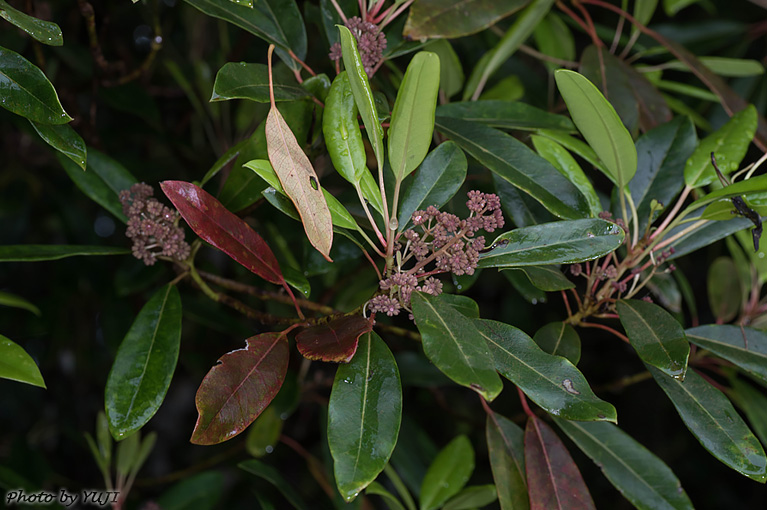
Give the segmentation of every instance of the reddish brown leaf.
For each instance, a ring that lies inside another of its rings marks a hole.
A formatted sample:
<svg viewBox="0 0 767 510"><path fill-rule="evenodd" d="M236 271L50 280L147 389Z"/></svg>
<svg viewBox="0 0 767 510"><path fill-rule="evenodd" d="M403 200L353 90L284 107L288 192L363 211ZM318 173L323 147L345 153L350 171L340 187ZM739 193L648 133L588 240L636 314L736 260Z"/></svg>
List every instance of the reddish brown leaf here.
<svg viewBox="0 0 767 510"><path fill-rule="evenodd" d="M373 324L371 320L358 315L346 316L333 320L326 324L305 329L296 336L296 343L299 351L306 359L335 362L349 363L356 351L359 337L363 334L371 331Z"/></svg>
<svg viewBox="0 0 767 510"><path fill-rule="evenodd" d="M594 503L579 471L564 445L553 430L540 419L533 417L528 419L524 437L525 465L531 510L557 509L566 510L595 509Z"/></svg>
<svg viewBox="0 0 767 510"><path fill-rule="evenodd" d="M247 428L267 406L276 395L283 383L288 366L289 350L286 332L261 334L247 339L247 347L227 353L220 358L219 364L211 368L198 389L195 400L199 415L191 439L191 443L203 445L216 444L232 438Z"/></svg>
<svg viewBox="0 0 767 510"><path fill-rule="evenodd" d="M161 188L195 233L204 240L224 252L237 262L269 282L286 286L284 279L275 256L263 238L241 219L229 211L215 198L202 189L190 183L181 181L165 181L161 183Z"/></svg>

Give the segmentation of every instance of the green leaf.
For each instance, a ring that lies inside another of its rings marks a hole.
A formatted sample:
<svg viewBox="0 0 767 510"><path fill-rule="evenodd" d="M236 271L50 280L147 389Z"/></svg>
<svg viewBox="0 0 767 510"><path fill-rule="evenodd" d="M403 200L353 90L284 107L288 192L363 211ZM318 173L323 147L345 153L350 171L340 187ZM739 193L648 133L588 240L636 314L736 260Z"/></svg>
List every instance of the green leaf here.
<svg viewBox="0 0 767 510"><path fill-rule="evenodd" d="M403 231L411 224L412 214L417 210L423 210L432 205L439 209L451 199L460 188L464 181L468 164L464 153L454 142L448 141L439 145L426 156L416 172L414 178L402 194L399 210L399 230Z"/></svg>
<svg viewBox="0 0 767 510"><path fill-rule="evenodd" d="M139 313L119 348L107 381L105 392L105 406L111 433L115 439L120 440L132 435L150 420L158 410L169 388L178 357L181 333L181 300L176 286L166 285L155 293Z"/></svg>
<svg viewBox="0 0 767 510"><path fill-rule="evenodd" d="M708 383L694 371L688 371L683 382L669 376L647 364L648 369L672 402L686 426L701 443L712 455L734 470L761 483L767 481L767 459L759 442L738 414L728 399L717 389Z"/></svg>
<svg viewBox="0 0 767 510"><path fill-rule="evenodd" d="M523 272L514 270L504 271L503 275L511 284L514 289L528 302L534 305L547 302L547 297L545 292L533 285Z"/></svg>
<svg viewBox="0 0 767 510"><path fill-rule="evenodd" d="M358 111L347 72L343 71L334 80L325 103L325 109L322 121L322 128L327 149L336 170L345 179L353 184L359 183L367 169L365 151L357 117Z"/></svg>
<svg viewBox="0 0 767 510"><path fill-rule="evenodd" d="M30 302L23 298L14 294L0 291L0 306L4 306L13 307L26 310L31 312L39 317L42 315L39 308Z"/></svg>
<svg viewBox="0 0 767 510"><path fill-rule="evenodd" d="M762 445L767 445L767 398L762 391L757 390L751 385L736 378L731 379L732 388L728 395L744 412L757 436L761 441Z"/></svg>
<svg viewBox="0 0 767 510"><path fill-rule="evenodd" d="M571 362L564 358L546 353L528 336L519 329L504 323L487 320L474 320L476 325L492 350L498 372L519 387L534 402L551 414L567 419L586 421L616 421L616 410L612 405L596 397L591 390L585 378Z"/></svg>
<svg viewBox="0 0 767 510"><path fill-rule="evenodd" d="M522 272L529 280L532 285L539 289L547 292L571 289L575 288L575 284L562 274L557 265L550 266L530 266L508 269Z"/></svg>
<svg viewBox="0 0 767 510"><path fill-rule="evenodd" d="M525 94L525 87L518 75L510 75L500 80L491 87L485 91L479 96L478 101L493 101L491 100L511 102L520 100ZM480 63L483 61L480 58Z"/></svg>
<svg viewBox="0 0 767 510"><path fill-rule="evenodd" d="M235 99L247 99L261 103L270 103L268 69L265 64L249 64L244 62L234 63L230 62L221 67L216 76L210 101L214 102ZM274 80L274 93L275 101L291 101L307 97L311 94L287 75Z"/></svg>
<svg viewBox="0 0 767 510"><path fill-rule="evenodd" d="M295 0L259 0L255 2L252 8L235 4L228 0L184 0L206 14L229 22L276 46L276 51L285 64L293 70L301 69L300 65L288 55L288 51L292 50L295 55L302 60L306 58L307 44L307 38L303 20Z"/></svg>
<svg viewBox="0 0 767 510"><path fill-rule="evenodd" d="M440 295L440 299L444 302L448 303L464 316L474 319L475 318L479 318L480 314L478 303L472 299L466 296L443 293Z"/></svg>
<svg viewBox="0 0 767 510"><path fill-rule="evenodd" d="M130 254L130 250L118 247L98 246L60 245L6 245L0 247L0 262L31 262L57 260L74 256L87 256L120 255Z"/></svg>
<svg viewBox="0 0 767 510"><path fill-rule="evenodd" d="M566 149L553 140L540 135L532 135L531 139L538 154L550 163L563 175L575 185L582 194L589 206L589 209L592 217L597 217L603 208L591 182L575 160Z"/></svg>
<svg viewBox="0 0 767 510"><path fill-rule="evenodd" d="M529 503L525 470L524 445L524 431L514 423L501 415L492 412L488 414L486 425L486 436L488 452L492 472L498 494L498 498L501 510L529 510Z"/></svg>
<svg viewBox="0 0 767 510"><path fill-rule="evenodd" d="M470 510L483 507L492 503L498 499L495 485L491 484L479 485L466 487L457 494L448 500L442 508L445 510Z"/></svg>
<svg viewBox="0 0 767 510"><path fill-rule="evenodd" d="M328 442L334 461L334 474L339 491L346 501L351 501L376 478L386 465L396 444L400 426L402 406L402 393L399 373L393 356L386 345L377 334L370 332L360 338L356 354L350 363L339 365L334 381L328 408Z"/></svg>
<svg viewBox="0 0 767 510"><path fill-rule="evenodd" d="M372 481L365 490L365 495L377 495L382 497L390 510L405 510L405 508L396 497L387 490L379 482Z"/></svg>
<svg viewBox="0 0 767 510"><path fill-rule="evenodd" d="M477 100L479 101L455 102L437 106L436 113L439 117L448 117L476 122L500 129L515 130L531 130L548 129L575 132L575 125L565 116L551 113L523 102L498 100Z"/></svg>
<svg viewBox="0 0 767 510"><path fill-rule="evenodd" d="M140 444L140 433L136 433L125 438L118 443L116 455L116 460L115 464L116 472L119 477L127 478L134 465L138 455Z"/></svg>
<svg viewBox="0 0 767 510"><path fill-rule="evenodd" d="M502 234L496 238L490 250L480 255L479 267L504 267L535 266L551 264L570 264L598 258L615 250L623 243L625 234L621 228L615 224L601 219L582 219L569 221L560 221L516 229Z"/></svg>
<svg viewBox="0 0 767 510"><path fill-rule="evenodd" d="M379 172L383 171L384 154L383 141L383 129L378 119L375 101L369 83L368 77L363 65L357 48L357 44L349 29L344 26L338 25L344 65L346 69L354 98L375 155Z"/></svg>
<svg viewBox="0 0 767 510"><path fill-rule="evenodd" d="M727 221L709 221L696 229L678 238L672 245L676 251L667 260L672 260L714 243L734 233L754 225L751 221L746 218L737 216ZM683 230L689 227L688 223L703 219L700 213L695 213L688 215L685 219L685 224L678 225L676 228L670 230L666 235L667 239L682 233Z"/></svg>
<svg viewBox="0 0 767 510"><path fill-rule="evenodd" d="M701 56L697 59L711 71L722 77L742 77L757 76L765 73L765 68L758 60L733 58L713 56ZM691 69L684 63L678 60L673 60L664 63L663 67L670 70L691 72Z"/></svg>
<svg viewBox="0 0 767 510"><path fill-rule="evenodd" d="M533 338L536 344L544 351L552 355L561 356L570 361L573 365L577 365L580 360L581 352L581 343L580 338L574 328L564 322L552 322L540 328L535 334Z"/></svg>
<svg viewBox="0 0 767 510"><path fill-rule="evenodd" d="M732 116L730 120L719 129L702 140L694 152L687 161L685 166L684 175L686 185L692 188L700 187L716 181L717 177L711 161L711 152L715 155L717 165L722 173L726 175L737 169L741 161L744 157L757 129L757 112L753 105L749 106Z"/></svg>
<svg viewBox="0 0 767 510"><path fill-rule="evenodd" d="M117 161L95 150L91 149L88 156L86 172L70 159L64 157L61 153L57 154L58 159L69 177L84 194L113 214L124 223L128 220L123 213L121 204L119 200L119 192L129 188L138 181Z"/></svg>
<svg viewBox="0 0 767 510"><path fill-rule="evenodd" d="M308 508L297 491L287 483L278 470L258 460L253 459L238 463L239 468L247 472L265 480L274 485L291 505L294 508L301 510Z"/></svg>
<svg viewBox="0 0 767 510"><path fill-rule="evenodd" d="M538 202L526 193L520 190L497 174L492 174L493 183L496 192L500 198L503 209L512 219L513 224L517 227L523 227L550 222L556 220L556 217L549 212Z"/></svg>
<svg viewBox="0 0 767 510"><path fill-rule="evenodd" d="M541 20L535 28L533 34L536 45L542 54L560 59L572 61L576 59L575 48L575 43L572 33L561 17L554 12L549 12L547 16ZM543 63L550 72L560 67L559 64L543 60Z"/></svg>
<svg viewBox="0 0 767 510"><path fill-rule="evenodd" d="M732 325L709 325L687 329L686 333L689 341L733 363L740 368L750 373L767 385L767 333L749 328L742 328Z"/></svg>
<svg viewBox="0 0 767 510"><path fill-rule="evenodd" d="M217 506L222 494L225 479L223 473L216 471L205 471L180 481L161 494L157 500L157 504L164 510L212 510Z"/></svg>
<svg viewBox="0 0 767 510"><path fill-rule="evenodd" d="M52 46L61 46L63 43L63 38L60 27L57 24L39 19L28 15L16 9L10 5L4 0L0 0L0 17L24 31L37 41L44 44Z"/></svg>
<svg viewBox="0 0 767 510"><path fill-rule="evenodd" d="M589 145L578 139L562 131L547 129L538 129L537 132L541 135L555 141L564 147L582 158L605 174L609 173L608 172L594 150Z"/></svg>
<svg viewBox="0 0 767 510"><path fill-rule="evenodd" d="M428 469L422 483L419 500L419 510L433 510L441 507L450 498L459 492L467 482L474 470L474 451L468 437L461 435L455 438L441 450Z"/></svg>
<svg viewBox="0 0 767 510"><path fill-rule="evenodd" d="M688 206L689 210L693 210L716 201L724 200L739 196L760 195L760 199L767 189L767 175L760 175L748 179L739 181L732 184L716 190L696 200Z"/></svg>
<svg viewBox="0 0 767 510"><path fill-rule="evenodd" d="M410 9L403 35L409 39L424 40L431 38L440 38L451 39L468 35L478 32L493 25L497 22L524 7L529 0L508 0L501 2L494 0L419 0Z"/></svg>
<svg viewBox="0 0 767 510"><path fill-rule="evenodd" d="M43 378L37 366L34 361L24 349L3 335L0 335L0 378L8 379L44 388L46 388Z"/></svg>
<svg viewBox="0 0 767 510"><path fill-rule="evenodd" d="M555 74L556 83L567 105L574 123L605 166L607 176L621 190L630 182L637 169L637 152L630 134L613 108L597 88L585 77L573 71L559 69Z"/></svg>
<svg viewBox="0 0 767 510"><path fill-rule="evenodd" d="M471 319L460 314L450 303L438 296L432 296L419 292L414 292L411 299L412 308L416 324L422 337L423 348L426 355L444 374L457 383L475 390L487 400L492 401L503 389L502 383L495 370L492 355L481 333L477 329Z"/></svg>
<svg viewBox="0 0 767 510"><path fill-rule="evenodd" d="M643 510L665 509L692 510L693 506L679 481L669 467L659 458L615 425L609 423L581 422L568 421L553 417L554 421L584 453L590 457L602 471L606 478L637 508Z"/></svg>
<svg viewBox="0 0 767 510"><path fill-rule="evenodd" d="M448 99L458 93L462 89L464 81L464 75L460 60L449 41L442 39L437 39L429 43L423 48L438 55L440 60L440 88Z"/></svg>
<svg viewBox="0 0 767 510"><path fill-rule="evenodd" d="M53 148L59 151L78 165L82 170L86 170L87 148L83 140L72 127L66 124L57 125L43 124L32 121L29 122L44 141Z"/></svg>
<svg viewBox="0 0 767 510"><path fill-rule="evenodd" d="M579 190L550 164L521 142L499 130L468 121L444 117L437 117L436 126L439 131L448 136L464 150L497 175L530 195L558 217L570 219L581 218L589 214L589 207Z"/></svg>
<svg viewBox="0 0 767 510"><path fill-rule="evenodd" d="M711 264L708 269L707 286L709 302L712 311L719 324L728 323L736 317L740 308L742 291L738 271L733 260L728 257L718 257Z"/></svg>
<svg viewBox="0 0 767 510"><path fill-rule="evenodd" d="M47 124L65 124L73 120L64 110L53 86L41 70L19 54L0 46L0 106L32 121Z"/></svg>
<svg viewBox="0 0 767 510"><path fill-rule="evenodd" d="M676 379L684 380L687 369L687 364L690 348L683 329L677 320L662 308L654 304L635 299L617 301L617 310L622 324L632 345L641 359L646 363L656 367L666 374Z"/></svg>
<svg viewBox="0 0 767 510"><path fill-rule="evenodd" d="M246 449L249 454L256 458L260 458L272 452L279 439L283 425L283 421L278 411L270 404L258 417L251 425L248 430L246 440Z"/></svg>
<svg viewBox="0 0 767 510"><path fill-rule="evenodd" d="M439 87L440 65L439 57L434 53L422 51L415 55L409 64L399 89L392 113L388 136L388 157L397 181L401 182L404 178L417 168L427 154L432 138L434 127L434 118Z"/></svg>

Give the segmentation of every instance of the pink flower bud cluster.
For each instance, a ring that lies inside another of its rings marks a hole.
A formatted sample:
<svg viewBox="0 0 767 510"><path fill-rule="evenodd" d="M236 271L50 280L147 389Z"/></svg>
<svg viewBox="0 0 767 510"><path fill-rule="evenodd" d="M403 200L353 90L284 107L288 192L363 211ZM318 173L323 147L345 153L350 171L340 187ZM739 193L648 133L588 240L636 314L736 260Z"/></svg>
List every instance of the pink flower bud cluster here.
<svg viewBox="0 0 767 510"><path fill-rule="evenodd" d="M126 236L133 240L132 250L133 256L141 260L147 265L154 265L158 256L164 256L177 260L184 260L189 256L190 247L184 240L184 233L182 229L174 224L178 217L178 213L163 205L153 197L153 187L143 183L137 183L127 190L123 190L118 194L124 213L128 218Z"/></svg>
<svg viewBox="0 0 767 510"><path fill-rule="evenodd" d="M359 17L355 16L347 19L345 25L355 37L362 64L369 77L373 70L382 59L383 53L387 46L387 41L384 33L374 24L370 22L364 21ZM340 43L336 43L331 46L329 58L334 61L339 61L342 57L342 52Z"/></svg>

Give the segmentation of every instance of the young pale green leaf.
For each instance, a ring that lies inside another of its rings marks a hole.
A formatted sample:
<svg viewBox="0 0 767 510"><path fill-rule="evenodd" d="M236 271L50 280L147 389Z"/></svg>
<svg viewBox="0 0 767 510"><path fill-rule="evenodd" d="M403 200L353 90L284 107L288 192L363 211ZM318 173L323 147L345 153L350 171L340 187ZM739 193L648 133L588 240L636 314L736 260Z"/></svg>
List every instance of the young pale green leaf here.
<svg viewBox="0 0 767 510"><path fill-rule="evenodd" d="M582 219L578 220L554 222L516 229L502 234L495 239L490 250L480 255L479 267L503 267L536 266L550 264L570 264L598 258L615 250L622 244L625 235L622 229L614 223L599 219Z"/></svg>
<svg viewBox="0 0 767 510"><path fill-rule="evenodd" d="M87 148L83 140L72 127L66 124L55 125L38 123L30 120L30 123L43 140L49 145L63 154L77 164L82 170L86 170L87 152Z"/></svg>
<svg viewBox="0 0 767 510"><path fill-rule="evenodd" d="M367 169L365 151L357 117L358 111L352 91L347 71L343 71L334 80L325 102L325 108L322 121L322 127L327 149L334 167L343 178L353 184L359 183Z"/></svg>
<svg viewBox="0 0 767 510"><path fill-rule="evenodd" d="M577 162L566 149L553 140L540 135L533 135L531 138L536 151L574 184L580 190L588 204L592 217L597 217L603 208L592 184Z"/></svg>
<svg viewBox="0 0 767 510"><path fill-rule="evenodd" d="M441 38L450 39L472 34L480 31L493 25L500 20L524 7L528 0L509 0L501 2L494 0L420 0L411 7L403 33L405 37L416 40L437 39Z"/></svg>
<svg viewBox="0 0 767 510"><path fill-rule="evenodd" d="M646 365L656 381L670 399L685 424L690 431L712 455L734 470L754 480L763 483L767 480L767 458L758 440L738 414L728 399L717 389L707 382L694 371L688 371L683 382L671 377L650 365Z"/></svg>
<svg viewBox="0 0 767 510"><path fill-rule="evenodd" d="M334 381L328 408L328 442L334 461L334 471L336 483L341 494L346 501L351 501L376 478L386 465L396 444L400 426L402 406L402 392L399 374L395 360L385 343L376 333L370 332L361 337L354 357L350 363L339 365Z"/></svg>
<svg viewBox="0 0 767 510"><path fill-rule="evenodd" d="M437 97L439 89L440 61L436 53L423 51L416 54L409 64L399 89L392 113L388 137L388 156L397 181L401 181L417 168L427 154L432 138Z"/></svg>
<svg viewBox="0 0 767 510"><path fill-rule="evenodd" d="M444 510L472 510L478 508L482 508L496 501L498 497L495 485L491 484L479 485L465 487L457 494L448 500L442 508Z"/></svg>
<svg viewBox="0 0 767 510"><path fill-rule="evenodd" d="M753 375L767 385L767 333L750 328L742 328L732 325L709 325L687 329L686 333L689 341L733 363L737 366Z"/></svg>
<svg viewBox="0 0 767 510"><path fill-rule="evenodd" d="M571 31L559 15L552 11L538 23L534 30L533 35L536 45L540 52L544 54L559 59L572 61L576 59L575 46L574 38ZM543 61L543 63L547 68L551 72L560 67L558 63Z"/></svg>
<svg viewBox="0 0 767 510"><path fill-rule="evenodd" d="M34 361L24 349L3 335L0 335L0 378L8 379L44 388L46 388L43 378L37 366Z"/></svg>
<svg viewBox="0 0 767 510"><path fill-rule="evenodd" d="M365 495L377 495L382 497L390 510L406 510L400 501L380 483L374 481L369 484L365 491Z"/></svg>
<svg viewBox="0 0 767 510"><path fill-rule="evenodd" d="M441 144L429 153L423 161L416 172L414 178L402 195L399 210L399 228L402 232L411 224L412 214L417 210L424 210L429 206L440 208L452 198L462 185L465 179L468 164L464 153L454 142L448 141Z"/></svg>
<svg viewBox="0 0 767 510"><path fill-rule="evenodd" d="M716 319L718 324L728 323L736 317L741 305L742 290L737 268L733 260L729 257L717 257L708 268L707 288L710 307Z"/></svg>
<svg viewBox="0 0 767 510"><path fill-rule="evenodd" d="M300 495L283 477L278 470L273 467L258 460L253 459L238 463L238 467L243 470L249 473L265 480L274 485L290 504L294 508L298 510L303 510L309 508L303 500Z"/></svg>
<svg viewBox="0 0 767 510"><path fill-rule="evenodd" d="M744 59L713 56L700 56L698 58L701 63L711 71L722 77L742 77L757 76L765 73L765 69L760 61L749 59ZM663 64L664 68L671 70L690 72L690 68L684 63L678 60L672 60Z"/></svg>
<svg viewBox="0 0 767 510"><path fill-rule="evenodd" d="M551 414L568 419L586 421L616 421L616 410L612 405L596 397L581 372L567 359L544 352L532 339L519 329L504 323L478 319L474 322L493 352L495 367L501 374L520 388L534 402Z"/></svg>
<svg viewBox="0 0 767 510"><path fill-rule="evenodd" d="M225 480L224 474L220 471L206 471L182 480L163 492L156 500L158 505L164 510L213 510L218 504L222 494Z"/></svg>
<svg viewBox="0 0 767 510"><path fill-rule="evenodd" d="M444 91L445 96L449 98L456 94L462 89L464 81L464 73L458 56L448 40L442 39L436 39L428 43L425 47L425 49L438 55L440 60L440 89Z"/></svg>
<svg viewBox="0 0 767 510"><path fill-rule="evenodd" d="M117 247L99 246L59 245L4 245L0 247L0 262L32 262L56 260L74 256L91 256L118 255L131 254L129 249Z"/></svg>
<svg viewBox="0 0 767 510"><path fill-rule="evenodd" d="M27 300L17 295L1 291L0 292L0 306L7 306L26 310L31 312L39 317L41 314L39 308Z"/></svg>
<svg viewBox="0 0 767 510"><path fill-rule="evenodd" d="M746 197L752 195L763 195L767 189L767 175L761 175L740 181L716 190L696 200L688 206L690 211L709 204L725 199L730 199L737 196Z"/></svg>
<svg viewBox="0 0 767 510"><path fill-rule="evenodd" d="M557 70L554 75L559 90L568 107L574 123L606 168L606 174L621 191L631 180L637 170L637 153L631 136L612 106L588 79L576 72L568 70Z"/></svg>
<svg viewBox="0 0 767 510"><path fill-rule="evenodd" d="M548 266L530 266L515 268L510 268L509 270L522 272L528 279L532 285L541 290L548 292L571 289L575 287L575 284L562 274L558 266L554 265Z"/></svg>
<svg viewBox="0 0 767 510"><path fill-rule="evenodd" d="M459 492L465 486L474 470L475 456L471 443L465 435L455 437L447 446L442 449L429 467L422 482L419 501L419 510L434 510L440 507L450 498Z"/></svg>
<svg viewBox="0 0 767 510"><path fill-rule="evenodd" d="M633 299L617 301L617 310L622 324L632 345L641 359L675 379L684 380L690 348L683 329L676 319L659 306L640 300Z"/></svg>
<svg viewBox="0 0 767 510"><path fill-rule="evenodd" d="M73 120L64 110L53 86L42 71L36 66L17 53L0 46L0 106L32 121L44 124L65 124Z"/></svg>
<svg viewBox="0 0 767 510"><path fill-rule="evenodd" d="M117 448L115 466L117 475L124 478L128 476L133 467L138 456L141 439L141 433L139 432L123 438L118 444Z"/></svg>
<svg viewBox="0 0 767 510"><path fill-rule="evenodd" d="M697 188L712 183L718 179L711 161L711 153L713 153L718 167L723 174L727 175L737 169L741 161L744 157L757 128L757 113L754 105L750 105L737 113L719 129L702 140L694 152L687 161L685 166L684 175L686 185L692 188Z"/></svg>
<svg viewBox="0 0 767 510"><path fill-rule="evenodd" d="M548 162L515 138L499 130L480 124L464 120L445 117L437 117L436 128L457 143L460 147L501 178L530 195L556 216L568 219L582 218L590 214L589 207L580 191Z"/></svg>
<svg viewBox="0 0 767 510"><path fill-rule="evenodd" d="M575 365L580 361L581 351L581 343L579 335L573 327L563 322L552 322L542 327L534 334L533 339L538 346L544 351L552 355L561 356L565 358Z"/></svg>
<svg viewBox="0 0 767 510"><path fill-rule="evenodd" d="M732 388L728 394L735 404L743 410L755 433L762 443L762 445L767 446L767 397L764 392L756 389L752 385L734 377L731 381Z"/></svg>
<svg viewBox="0 0 767 510"><path fill-rule="evenodd" d="M570 132L575 132L575 127L569 118L562 115L554 114L525 103L516 101L492 100L477 100L479 101L455 102L438 106L435 113L440 117L448 117L476 122L500 129L531 130L549 129Z"/></svg>
<svg viewBox="0 0 767 510"><path fill-rule="evenodd" d="M560 429L566 433L575 444L599 466L606 478L637 508L641 510L671 509L680 510L693 510L693 505L675 475L663 461L615 425L608 423L581 422L569 421L554 417L554 421Z"/></svg>
<svg viewBox="0 0 767 510"><path fill-rule="evenodd" d="M43 44L54 46L61 46L63 43L63 38L61 30L57 24L39 19L28 15L16 9L10 5L4 0L0 0L0 17L24 31L37 41Z"/></svg>
<svg viewBox="0 0 767 510"><path fill-rule="evenodd" d="M235 99L247 99L261 103L270 103L268 69L265 64L249 64L244 62L234 63L230 62L221 67L216 76L210 101L214 102ZM286 74L273 82L275 101L292 101L310 96L308 92Z"/></svg>
<svg viewBox="0 0 767 510"><path fill-rule="evenodd" d="M503 387L502 382L495 370L492 355L482 335L476 328L471 319L462 315L447 301L438 296L431 296L417 291L412 297L412 307L417 327L422 336L423 348L426 355L444 374L457 383L475 390L487 400L492 401L501 391Z"/></svg>
<svg viewBox="0 0 767 510"><path fill-rule="evenodd" d="M527 487L525 470L524 447L524 431L513 422L502 416L492 412L488 414L486 425L486 438L490 463L498 495L501 510L529 510L529 500L527 496Z"/></svg>
<svg viewBox="0 0 767 510"><path fill-rule="evenodd" d="M177 287L167 285L155 293L139 313L119 348L107 381L105 392L105 407L112 435L116 440L121 440L135 433L152 418L162 404L170 384L178 357L181 333L181 302Z"/></svg>
<svg viewBox="0 0 767 510"><path fill-rule="evenodd" d="M377 115L376 104L369 83L368 77L361 60L357 47L356 40L346 26L338 25L343 59L354 98L376 158L379 172L383 170L384 155L383 140L383 130Z"/></svg>
<svg viewBox="0 0 767 510"><path fill-rule="evenodd" d="M279 439L284 422L274 407L270 404L258 417L248 429L246 440L246 449L249 454L256 458L260 458L272 452Z"/></svg>

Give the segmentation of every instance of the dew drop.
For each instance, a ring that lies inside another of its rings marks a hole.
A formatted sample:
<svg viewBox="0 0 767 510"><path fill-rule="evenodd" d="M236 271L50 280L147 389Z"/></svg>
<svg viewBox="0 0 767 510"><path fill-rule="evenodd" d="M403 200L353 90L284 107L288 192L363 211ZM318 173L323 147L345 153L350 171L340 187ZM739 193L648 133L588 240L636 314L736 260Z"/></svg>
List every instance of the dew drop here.
<svg viewBox="0 0 767 510"><path fill-rule="evenodd" d="M271 445L267 445L265 448L266 453L272 453L274 450L273 446Z"/></svg>

